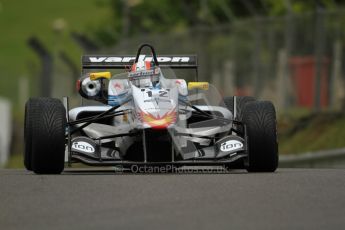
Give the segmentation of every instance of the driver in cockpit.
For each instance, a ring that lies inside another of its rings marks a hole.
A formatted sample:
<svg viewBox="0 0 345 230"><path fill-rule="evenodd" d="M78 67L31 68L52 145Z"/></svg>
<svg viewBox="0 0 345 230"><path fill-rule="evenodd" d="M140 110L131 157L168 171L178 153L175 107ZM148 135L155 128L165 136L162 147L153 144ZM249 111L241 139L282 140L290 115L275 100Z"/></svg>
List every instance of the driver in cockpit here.
<svg viewBox="0 0 345 230"><path fill-rule="evenodd" d="M146 61L137 61L139 62L133 64L128 75L130 83L134 85L139 88L160 88L160 79L161 71L159 67L155 66L154 62Z"/></svg>

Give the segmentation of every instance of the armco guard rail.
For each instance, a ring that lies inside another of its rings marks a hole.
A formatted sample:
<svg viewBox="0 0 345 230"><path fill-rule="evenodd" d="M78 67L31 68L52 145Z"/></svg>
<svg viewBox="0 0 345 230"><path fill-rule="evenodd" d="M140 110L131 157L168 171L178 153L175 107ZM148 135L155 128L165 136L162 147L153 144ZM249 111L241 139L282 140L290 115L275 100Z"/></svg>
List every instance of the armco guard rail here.
<svg viewBox="0 0 345 230"><path fill-rule="evenodd" d="M288 167L293 168L300 168L304 167L313 168L345 168L345 148L338 148L340 149L325 150L313 152L309 152L300 154L296 154L280 155L279 163L279 167L284 168Z"/></svg>

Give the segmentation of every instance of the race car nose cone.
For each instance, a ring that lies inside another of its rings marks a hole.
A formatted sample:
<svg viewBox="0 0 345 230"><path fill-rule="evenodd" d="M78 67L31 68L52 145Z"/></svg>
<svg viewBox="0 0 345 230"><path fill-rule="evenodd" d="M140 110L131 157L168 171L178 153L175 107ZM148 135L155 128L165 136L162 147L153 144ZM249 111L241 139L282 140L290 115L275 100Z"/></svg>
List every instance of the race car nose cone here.
<svg viewBox="0 0 345 230"><path fill-rule="evenodd" d="M155 117L154 115L142 112L141 114L142 120L142 121L153 129L165 129L174 123L175 123L176 119L176 112L174 111L172 111L167 113L161 117L159 116Z"/></svg>

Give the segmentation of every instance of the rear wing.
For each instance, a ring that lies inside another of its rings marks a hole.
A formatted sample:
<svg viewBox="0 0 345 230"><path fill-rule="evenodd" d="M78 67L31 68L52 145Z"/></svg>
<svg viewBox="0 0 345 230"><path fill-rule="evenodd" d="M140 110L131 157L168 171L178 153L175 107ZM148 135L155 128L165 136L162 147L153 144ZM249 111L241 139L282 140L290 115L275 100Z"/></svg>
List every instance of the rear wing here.
<svg viewBox="0 0 345 230"><path fill-rule="evenodd" d="M128 69L135 62L136 56L130 55L116 55L112 56L104 55L82 55L82 68L85 69ZM175 69L197 69L198 65L197 60L197 55L162 55L156 57L160 67L167 67ZM143 54L139 56L139 60L152 61L153 57L150 55L143 55Z"/></svg>

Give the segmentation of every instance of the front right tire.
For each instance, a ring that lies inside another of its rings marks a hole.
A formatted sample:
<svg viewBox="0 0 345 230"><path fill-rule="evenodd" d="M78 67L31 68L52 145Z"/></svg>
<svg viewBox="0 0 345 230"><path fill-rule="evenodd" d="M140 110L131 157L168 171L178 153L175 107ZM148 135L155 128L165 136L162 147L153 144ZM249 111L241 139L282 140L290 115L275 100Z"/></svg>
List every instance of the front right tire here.
<svg viewBox="0 0 345 230"><path fill-rule="evenodd" d="M26 168L33 171L38 174L59 174L63 171L64 167L65 141L66 116L66 112L64 107L60 100L51 98L32 98L26 103L25 120L25 128L24 132L25 138L25 150L24 163Z"/></svg>

